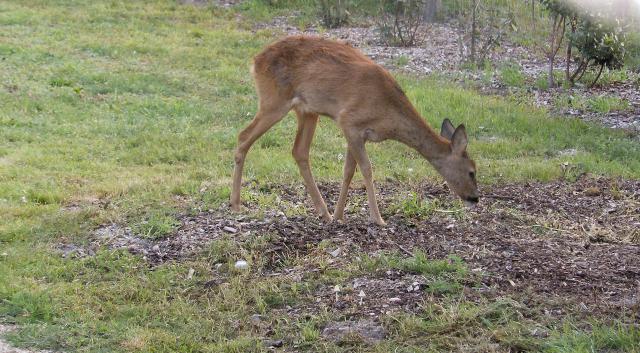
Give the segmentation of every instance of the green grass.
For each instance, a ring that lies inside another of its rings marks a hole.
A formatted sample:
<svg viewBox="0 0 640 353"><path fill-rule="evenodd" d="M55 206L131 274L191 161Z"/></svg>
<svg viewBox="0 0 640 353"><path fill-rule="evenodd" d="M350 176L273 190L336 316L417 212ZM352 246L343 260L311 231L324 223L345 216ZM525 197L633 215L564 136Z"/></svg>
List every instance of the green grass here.
<svg viewBox="0 0 640 353"><path fill-rule="evenodd" d="M176 225L176 214L216 208L228 199L236 134L253 118L257 101L249 73L250 58L276 35L269 30L251 31L251 24L288 10L284 7L274 9L256 0L226 10L210 6L184 6L175 1L68 1L16 0L0 2L0 226L0 321L19 324L20 330L7 336L14 344L69 352L132 351L184 351L240 352L265 351L258 334L247 322L256 313L268 315L277 332L290 333L316 351L340 349L318 341L318 323L292 323L277 309L308 299L309 290L320 283L342 283L358 270L329 271L327 258L318 260L318 267L327 269L317 277L300 282L288 277L260 277L264 260L259 237L244 245L224 238L195 258L151 268L141 257L101 248L95 257L64 260L54 248L61 242L85 243L98 225L113 223L127 224L140 235L156 238L168 236ZM541 110L500 97L484 96L438 80L400 76L399 80L410 98L433 126L438 126L445 117L466 125L470 136L470 153L477 159L481 184L509 181L550 180L563 176L562 163L569 162L598 175L640 177L640 147L620 133L575 120L557 120ZM246 162L245 179L257 185L301 182L290 152L296 119L286 118L254 146ZM369 147L378 180L390 177L405 181L439 180L432 168L413 152L397 143L389 142ZM342 175L340 155L344 153L344 140L329 119L322 119L313 147L314 174L320 181L338 181ZM399 269L425 274L457 267L458 262L434 265L424 259L399 261ZM244 199L256 198L264 206L277 201L272 191L253 193L245 188ZM433 283L439 294L460 294L446 276ZM377 351L402 346L405 331L398 329ZM252 271L234 272L229 265L239 256L248 259ZM201 284L221 276L225 285L206 287ZM564 157L557 152L573 148L582 153ZM508 325L489 320L488 330ZM284 259L295 265L298 258ZM226 263L218 272L213 266ZM304 208L291 212L307 214Z"/></svg>
<svg viewBox="0 0 640 353"><path fill-rule="evenodd" d="M500 73L500 78L504 84L510 87L521 87L525 85L526 76L522 73L517 65L506 65L501 68Z"/></svg>

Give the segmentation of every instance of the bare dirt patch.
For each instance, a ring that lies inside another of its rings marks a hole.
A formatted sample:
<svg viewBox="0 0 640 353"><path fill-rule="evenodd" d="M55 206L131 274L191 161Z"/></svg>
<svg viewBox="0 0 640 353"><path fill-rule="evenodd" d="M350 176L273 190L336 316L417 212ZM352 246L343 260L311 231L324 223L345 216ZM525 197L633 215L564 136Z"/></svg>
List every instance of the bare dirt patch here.
<svg viewBox="0 0 640 353"><path fill-rule="evenodd" d="M525 302L536 303L548 315L573 313L618 315L637 311L640 303L640 181L602 179L585 177L574 183L564 182L512 184L490 187L484 190L485 197L475 210L459 210L445 186L428 184L413 187L389 183L380 186L381 205L389 226L382 228L368 223L364 190L358 187L350 192L351 208L345 223L325 224L312 215L284 216L289 206L309 203L302 186L270 185L251 192L274 193L280 197L279 209L267 211L264 216L231 214L226 207L180 219L182 224L173 236L155 241L137 238L129 229L110 224L97 230L91 249L103 246L122 248L141 255L154 264L197 256L206 244L227 234L240 243L249 238L269 235L270 240L262 255L268 263L258 276L292 276L298 278L314 275L318 270L311 261L307 266L287 267L286 257L312 258L322 251L332 268L340 269L366 255L395 252L407 257L421 251L430 259L448 259L452 254L463 260L472 275L463 292L470 298L493 298L508 295ZM292 315L302 315L326 308L357 317L374 317L398 309L416 311L434 287L430 279L422 275L391 269L386 271L363 274L350 279L348 285L338 293L330 285L319 287L314 295L317 302L289 309ZM391 205L411 191L430 199L440 199L443 205L426 217L409 218L402 213L390 214ZM337 199L338 184L321 185L321 190L330 205ZM325 244L326 250L320 250L319 243ZM256 209L260 205L248 205ZM90 251L82 247L85 254Z"/></svg>

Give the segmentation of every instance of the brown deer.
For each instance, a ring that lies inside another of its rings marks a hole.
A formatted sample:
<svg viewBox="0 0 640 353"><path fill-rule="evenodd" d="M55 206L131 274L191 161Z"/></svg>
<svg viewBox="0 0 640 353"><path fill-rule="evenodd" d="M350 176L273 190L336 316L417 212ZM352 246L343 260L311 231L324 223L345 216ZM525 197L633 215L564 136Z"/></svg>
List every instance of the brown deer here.
<svg viewBox="0 0 640 353"><path fill-rule="evenodd" d="M268 46L254 58L252 70L259 98L259 109L252 122L239 134L235 162L231 200L232 209L238 211L240 207L240 192L243 166L247 152L255 141L293 109L297 115L298 127L292 153L318 214L326 221L343 219L348 190L357 164L362 172L367 192L370 220L379 225L385 225L377 205L371 165L364 146L367 141L377 142L390 139L406 144L419 152L444 178L452 190L466 202L478 203L475 164L466 153L467 139L464 124L455 128L447 118L442 122L441 137L429 127L407 98L393 77L383 68L357 50L345 44L317 37L293 36L282 39ZM334 120L341 129L348 143L345 160L343 181L339 197L332 217L317 187L310 169L309 152L319 115L327 116Z"/></svg>

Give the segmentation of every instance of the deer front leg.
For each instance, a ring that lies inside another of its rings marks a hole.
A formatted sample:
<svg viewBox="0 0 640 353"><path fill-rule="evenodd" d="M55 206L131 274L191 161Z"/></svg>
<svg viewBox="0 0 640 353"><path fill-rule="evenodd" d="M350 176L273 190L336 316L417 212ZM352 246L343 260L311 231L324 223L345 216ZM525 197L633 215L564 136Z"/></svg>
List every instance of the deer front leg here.
<svg viewBox="0 0 640 353"><path fill-rule="evenodd" d="M274 102L273 106L261 106L251 123L238 135L238 143L234 158L235 165L233 175L232 193L230 199L231 209L234 211L240 211L240 195L242 183L242 175L244 163L247 154L253 143L275 124L283 118L289 109L284 103Z"/></svg>
<svg viewBox="0 0 640 353"><path fill-rule="evenodd" d="M379 211L375 194L375 189L373 181L373 176L371 164L366 152L364 139L359 137L351 138L347 137L349 148L358 166L359 166L364 179L367 193L370 217L369 216L370 221L384 227L386 224L382 218Z"/></svg>
<svg viewBox="0 0 640 353"><path fill-rule="evenodd" d="M337 202L334 213L334 219L339 220L344 220L344 211L348 194L349 187L356 168L356 162L352 154L349 149L347 149L344 168L342 185L338 201Z"/></svg>
<svg viewBox="0 0 640 353"><path fill-rule="evenodd" d="M298 122L298 129L292 152L294 158L299 168L300 173L303 178L307 191L310 195L314 204L316 211L325 221L329 222L333 219L327 208L326 204L319 190L311 172L309 160L309 153L311 144L319 118L317 114L303 113L296 111Z"/></svg>

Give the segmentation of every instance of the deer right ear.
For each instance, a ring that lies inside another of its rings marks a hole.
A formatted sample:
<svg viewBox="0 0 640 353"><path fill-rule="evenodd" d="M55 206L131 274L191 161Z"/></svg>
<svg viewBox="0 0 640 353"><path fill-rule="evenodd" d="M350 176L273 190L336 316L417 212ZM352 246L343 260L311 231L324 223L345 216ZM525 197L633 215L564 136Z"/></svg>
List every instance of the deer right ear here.
<svg viewBox="0 0 640 353"><path fill-rule="evenodd" d="M455 128L451 122L451 121L447 118L443 120L441 128L441 136L449 140L451 140L455 131Z"/></svg>

